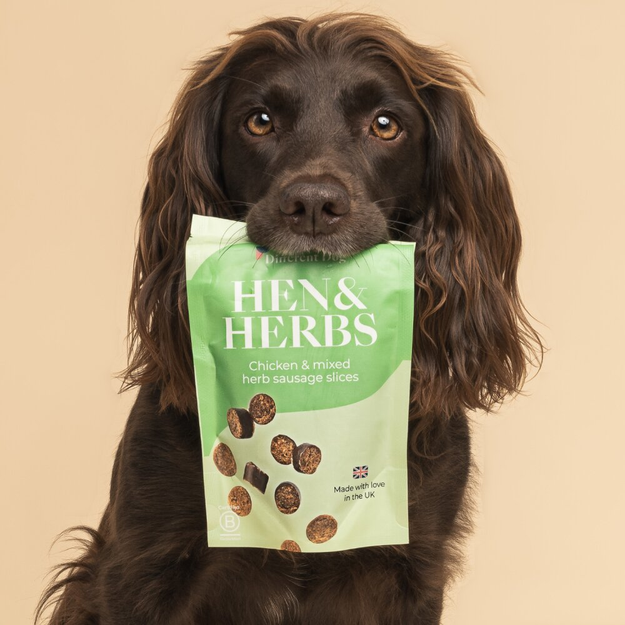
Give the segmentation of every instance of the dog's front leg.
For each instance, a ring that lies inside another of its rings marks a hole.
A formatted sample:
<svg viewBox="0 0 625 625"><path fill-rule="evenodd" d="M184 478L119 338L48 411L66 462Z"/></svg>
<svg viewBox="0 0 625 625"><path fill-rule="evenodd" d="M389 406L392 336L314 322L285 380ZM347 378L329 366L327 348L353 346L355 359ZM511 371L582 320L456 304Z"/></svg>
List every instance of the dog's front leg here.
<svg viewBox="0 0 625 625"><path fill-rule="evenodd" d="M470 529L464 509L468 501L465 490L470 470L470 440L467 420L461 415L456 415L449 420L437 422L436 430L430 437L430 458L412 453L409 458L410 544L404 545L366 548L326 554L307 554L310 567L310 583L301 608L301 625L440 625L445 589L453 574L459 570L457 544Z"/></svg>
<svg viewBox="0 0 625 625"><path fill-rule="evenodd" d="M293 567L288 556L278 552L269 553L261 549L209 548L207 544L201 448L197 416L180 413L172 409L158 412L159 393L155 387L142 387L131 413L121 442L112 481L110 534L100 556L97 589L101 608L99 625L291 625L297 613L297 579L289 576Z"/></svg>
<svg viewBox="0 0 625 625"><path fill-rule="evenodd" d="M439 625L441 616L443 600L443 590L434 578L427 579L427 566L418 571L405 554L404 546L360 549L344 553L315 554L311 563L311 581L306 595L300 607L302 625Z"/></svg>

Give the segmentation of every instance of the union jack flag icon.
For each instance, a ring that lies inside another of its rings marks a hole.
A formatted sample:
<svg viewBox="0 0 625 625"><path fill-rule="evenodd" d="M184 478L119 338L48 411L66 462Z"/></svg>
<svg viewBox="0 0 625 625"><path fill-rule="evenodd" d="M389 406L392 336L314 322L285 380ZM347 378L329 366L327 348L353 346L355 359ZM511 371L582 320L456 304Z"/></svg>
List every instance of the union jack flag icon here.
<svg viewBox="0 0 625 625"><path fill-rule="evenodd" d="M358 466L353 468L353 478L355 479L359 479L368 477L368 466Z"/></svg>

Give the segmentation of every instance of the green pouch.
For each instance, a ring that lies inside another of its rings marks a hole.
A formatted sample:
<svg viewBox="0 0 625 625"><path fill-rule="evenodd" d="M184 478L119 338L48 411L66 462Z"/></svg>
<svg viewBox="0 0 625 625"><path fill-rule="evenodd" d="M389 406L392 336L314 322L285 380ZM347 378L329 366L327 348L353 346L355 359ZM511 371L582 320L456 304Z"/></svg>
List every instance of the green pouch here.
<svg viewBox="0 0 625 625"><path fill-rule="evenodd" d="M246 237L245 224L193 214L191 234L186 247L186 271L189 317L202 444L208 543L212 547L258 547L307 552L337 551L369 546L408 543L407 466L407 439L414 297L414 243L396 242L378 245L345 260L313 253L284 257L254 245Z"/></svg>

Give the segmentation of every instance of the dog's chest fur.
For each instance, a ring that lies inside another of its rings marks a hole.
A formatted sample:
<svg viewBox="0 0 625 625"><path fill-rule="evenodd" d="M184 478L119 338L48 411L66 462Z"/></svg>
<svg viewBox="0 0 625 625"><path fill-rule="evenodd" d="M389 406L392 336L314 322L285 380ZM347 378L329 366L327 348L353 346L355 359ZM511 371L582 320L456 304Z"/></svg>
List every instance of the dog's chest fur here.
<svg viewBox="0 0 625 625"><path fill-rule="evenodd" d="M439 622L443 590L458 561L452 556L455 541L468 529L461 505L469 472L469 437L467 420L462 416L430 426L428 459L409 453L410 544L323 554L292 554L275 550L207 547L200 438L197 416L169 409L158 414L159 390L154 386L144 386L140 391L116 455L111 487L111 501L99 529L106 541L98 568L102 623L126 622L291 624L300 623L418 623ZM170 606L170 621L163 613L163 606Z"/></svg>

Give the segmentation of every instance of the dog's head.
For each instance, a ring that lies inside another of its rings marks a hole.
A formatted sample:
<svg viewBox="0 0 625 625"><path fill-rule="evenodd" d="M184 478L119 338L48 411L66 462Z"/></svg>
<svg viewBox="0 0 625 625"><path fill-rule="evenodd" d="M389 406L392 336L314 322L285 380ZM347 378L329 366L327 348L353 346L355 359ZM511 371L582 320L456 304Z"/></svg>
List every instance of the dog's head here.
<svg viewBox="0 0 625 625"><path fill-rule="evenodd" d="M330 30L320 32L316 47L291 48L286 53L258 55L256 61L235 71L224 100L220 129L220 163L224 190L236 215L247 220L249 237L256 243L284 253L295 253L313 250L346 256L388 239L390 232L399 237L401 219L420 210L422 178L425 166L426 122L411 90L389 59L382 57L359 40L342 50ZM356 25L350 37L358 40Z"/></svg>
<svg viewBox="0 0 625 625"><path fill-rule="evenodd" d="M391 238L416 241L416 283L412 399L412 415L449 415L457 409L489 408L520 388L533 353L542 351L539 337L529 324L517 291L516 274L522 240L508 181L502 163L480 128L466 86L477 86L452 54L411 42L388 19L361 13L331 13L308 20L293 18L269 20L232 34L239 37L198 61L174 104L168 129L150 159L148 181L144 195L130 306L130 365L122 374L125 388L150 381L161 384L161 405L196 411L196 404L185 290L184 255L193 212L247 221L249 237L256 243L286 254L312 250L347 256Z"/></svg>

